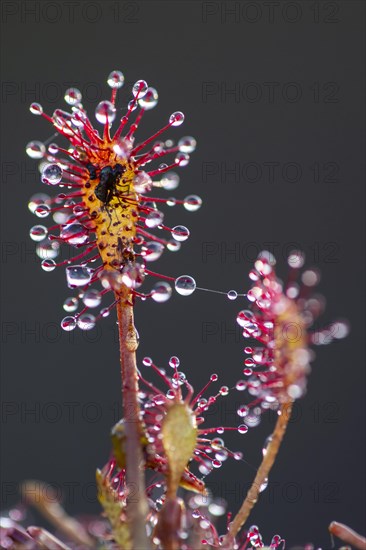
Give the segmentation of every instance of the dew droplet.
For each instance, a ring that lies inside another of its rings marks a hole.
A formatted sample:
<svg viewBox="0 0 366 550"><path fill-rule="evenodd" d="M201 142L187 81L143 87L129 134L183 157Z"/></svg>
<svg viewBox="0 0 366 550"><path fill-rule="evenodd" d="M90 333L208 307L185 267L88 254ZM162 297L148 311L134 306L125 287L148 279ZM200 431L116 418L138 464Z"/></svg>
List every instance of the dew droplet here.
<svg viewBox="0 0 366 550"><path fill-rule="evenodd" d="M176 205L177 201L177 199L173 197L169 197L166 202L167 206L172 207Z"/></svg>
<svg viewBox="0 0 366 550"><path fill-rule="evenodd" d="M242 417L246 417L248 415L249 411L249 410L248 406L244 405L243 405L239 407L237 411L238 416Z"/></svg>
<svg viewBox="0 0 366 550"><path fill-rule="evenodd" d="M185 118L183 113L179 111L173 112L169 119L169 123L173 126L179 126L184 123L184 118Z"/></svg>
<svg viewBox="0 0 366 550"><path fill-rule="evenodd" d="M47 217L50 213L50 208L49 206L45 204L41 204L35 208L35 213L37 217L43 218Z"/></svg>
<svg viewBox="0 0 366 550"><path fill-rule="evenodd" d="M213 500L208 506L208 510L213 516L218 517L224 515L226 511L227 505L226 501L223 499L218 497Z"/></svg>
<svg viewBox="0 0 366 550"><path fill-rule="evenodd" d="M118 89L122 87L124 83L124 76L122 72L117 70L113 70L109 75L107 81L107 83L109 87Z"/></svg>
<svg viewBox="0 0 366 550"><path fill-rule="evenodd" d="M59 151L59 146L55 143L51 143L48 147L48 152L52 155L56 155Z"/></svg>
<svg viewBox="0 0 366 550"><path fill-rule="evenodd" d="M70 105L76 105L81 102L82 99L82 95L79 89L75 88L70 88L66 90L64 98L65 102Z"/></svg>
<svg viewBox="0 0 366 550"><path fill-rule="evenodd" d="M314 270L307 270L302 274L301 279L304 285L310 287L317 285L320 279L320 273Z"/></svg>
<svg viewBox="0 0 366 550"><path fill-rule="evenodd" d="M95 316L89 313L83 313L77 320L77 326L82 330L91 330L95 325L96 321Z"/></svg>
<svg viewBox="0 0 366 550"><path fill-rule="evenodd" d="M160 303L166 302L170 298L172 293L172 289L170 285L163 281L155 284L152 289L151 294L152 294L152 298L155 302Z"/></svg>
<svg viewBox="0 0 366 550"><path fill-rule="evenodd" d="M76 321L74 317L70 316L67 316L62 319L61 324L62 329L66 331L71 331L75 329L76 325Z"/></svg>
<svg viewBox="0 0 366 550"><path fill-rule="evenodd" d="M236 300L238 296L237 292L234 290L230 290L227 294L228 299L234 301L232 300Z"/></svg>
<svg viewBox="0 0 366 550"><path fill-rule="evenodd" d="M169 240L171 241L168 241L166 246L168 250L172 252L176 252L180 250L181 246L181 243L174 240Z"/></svg>
<svg viewBox="0 0 366 550"><path fill-rule="evenodd" d="M151 262L155 261L160 258L164 250L164 246L161 242L150 241L145 244L142 249L144 256L145 260L149 262Z"/></svg>
<svg viewBox="0 0 366 550"><path fill-rule="evenodd" d="M111 102L107 100L102 100L97 106L95 112L95 116L98 122L104 124L108 121L109 125L114 121L116 114L116 108Z"/></svg>
<svg viewBox="0 0 366 550"><path fill-rule="evenodd" d="M225 396L227 396L229 394L229 390L228 386L222 386L219 391L220 395Z"/></svg>
<svg viewBox="0 0 366 550"><path fill-rule="evenodd" d="M176 241L182 242L187 240L190 234L190 233L187 227L180 225L179 225L172 228L171 233L173 237Z"/></svg>
<svg viewBox="0 0 366 550"><path fill-rule="evenodd" d="M52 259L56 258L59 254L60 250L60 245L57 241L45 239L37 245L36 249L36 253L39 258L44 259Z"/></svg>
<svg viewBox="0 0 366 550"><path fill-rule="evenodd" d="M146 366L150 367L153 363L153 362L152 358L148 357L144 357L142 361L143 365Z"/></svg>
<svg viewBox="0 0 366 550"><path fill-rule="evenodd" d="M62 177L62 173L63 173L61 168L58 164L52 163L51 164L47 164L43 167L42 172L42 179L43 183L46 183L50 185L56 185L61 181Z"/></svg>
<svg viewBox="0 0 366 550"><path fill-rule="evenodd" d="M77 298L75 297L69 297L67 298L66 298L63 304L63 309L68 313L76 311L79 303Z"/></svg>
<svg viewBox="0 0 366 550"><path fill-rule="evenodd" d="M31 158L35 159L39 159L43 158L46 152L46 150L45 146L42 142L34 140L34 141L29 142L26 146L26 154Z"/></svg>
<svg viewBox="0 0 366 550"><path fill-rule="evenodd" d="M39 242L43 240L47 237L48 233L48 231L46 227L41 225L36 225L31 228L29 233L32 240L36 242Z"/></svg>
<svg viewBox="0 0 366 550"><path fill-rule="evenodd" d="M188 165L190 160L190 156L189 155L185 153L179 152L175 157L175 162L181 167L187 166Z"/></svg>
<svg viewBox="0 0 366 550"><path fill-rule="evenodd" d="M218 379L218 375L215 373L210 376L210 381L213 382L217 381Z"/></svg>
<svg viewBox="0 0 366 550"><path fill-rule="evenodd" d="M154 228L158 226L162 223L164 219L164 215L161 211L155 210L150 212L149 213L145 220L145 225L150 228Z"/></svg>
<svg viewBox="0 0 366 550"><path fill-rule="evenodd" d="M44 271L49 272L53 271L56 267L56 263L54 260L50 259L46 259L41 262L41 266Z"/></svg>
<svg viewBox="0 0 366 550"><path fill-rule="evenodd" d="M178 357L176 356L171 356L169 360L169 366L174 369L178 368L180 364L180 361Z"/></svg>
<svg viewBox="0 0 366 550"><path fill-rule="evenodd" d="M259 488L259 492L262 492L267 488L268 484L268 478L265 478Z"/></svg>
<svg viewBox="0 0 366 550"><path fill-rule="evenodd" d="M33 215L38 205L46 204L50 201L50 197L47 195L43 193L37 193L33 195L32 195L28 203L28 208Z"/></svg>
<svg viewBox="0 0 366 550"><path fill-rule="evenodd" d="M212 461L212 466L215 468L220 468L222 466L222 462L219 460L216 459Z"/></svg>
<svg viewBox="0 0 366 550"><path fill-rule="evenodd" d="M244 380L239 380L236 384L236 389L239 391L244 391L247 387L247 382L243 381Z"/></svg>
<svg viewBox="0 0 366 550"><path fill-rule="evenodd" d="M248 426L244 424L240 424L242 425L239 425L237 429L240 434L244 434L248 432Z"/></svg>
<svg viewBox="0 0 366 550"><path fill-rule="evenodd" d="M158 93L156 89L151 87L149 87L146 92L145 95L138 100L139 105L146 110L148 110L152 109L157 105L158 101Z"/></svg>
<svg viewBox="0 0 366 550"><path fill-rule="evenodd" d="M102 296L100 292L94 289L91 289L86 291L82 299L84 304L88 307L90 308L94 308L99 306L101 302Z"/></svg>
<svg viewBox="0 0 366 550"><path fill-rule="evenodd" d="M176 172L172 171L166 173L162 179L160 181L161 187L164 189L169 191L174 190L178 187L180 181L180 177L179 176Z"/></svg>
<svg viewBox="0 0 366 550"><path fill-rule="evenodd" d="M137 193L144 193L150 191L150 190L152 186L152 180L150 176L146 172L142 171L139 171L135 176L133 182L134 188Z"/></svg>
<svg viewBox="0 0 366 550"><path fill-rule="evenodd" d="M186 153L191 153L195 151L197 143L194 137L190 136L183 136L178 142L178 147L181 152Z"/></svg>
<svg viewBox="0 0 366 550"><path fill-rule="evenodd" d="M182 275L175 280L175 289L180 295L184 296L188 296L192 294L195 290L196 288L196 283L194 279L190 276L188 275Z"/></svg>
<svg viewBox="0 0 366 550"><path fill-rule="evenodd" d="M30 106L30 112L35 115L39 115L38 116L43 114L43 110L42 106L38 103L37 102L33 102Z"/></svg>
<svg viewBox="0 0 366 550"><path fill-rule="evenodd" d="M92 277L92 270L84 266L78 265L80 266L70 266L66 268L66 273L67 283L69 288L80 287L87 285L90 281Z"/></svg>
<svg viewBox="0 0 366 550"><path fill-rule="evenodd" d="M147 92L148 88L148 83L144 80L139 80L133 85L132 92L135 97L138 95L139 99L144 97Z"/></svg>
<svg viewBox="0 0 366 550"><path fill-rule="evenodd" d="M89 230L82 225L78 223L71 223L63 226L60 232L60 236L67 244L74 245L78 245L83 244L88 241L89 235Z"/></svg>
<svg viewBox="0 0 366 550"><path fill-rule="evenodd" d="M290 252L290 253L287 260L288 264L291 268L298 269L302 267L304 265L305 261L305 253L299 250L294 250Z"/></svg>
<svg viewBox="0 0 366 550"><path fill-rule="evenodd" d="M199 210L202 204L202 199L197 195L188 195L184 200L184 208L189 211L192 212Z"/></svg>
<svg viewBox="0 0 366 550"><path fill-rule="evenodd" d="M122 281L127 287L136 289L140 287L143 283L145 278L145 273L143 265L136 262L125 266L122 272Z"/></svg>

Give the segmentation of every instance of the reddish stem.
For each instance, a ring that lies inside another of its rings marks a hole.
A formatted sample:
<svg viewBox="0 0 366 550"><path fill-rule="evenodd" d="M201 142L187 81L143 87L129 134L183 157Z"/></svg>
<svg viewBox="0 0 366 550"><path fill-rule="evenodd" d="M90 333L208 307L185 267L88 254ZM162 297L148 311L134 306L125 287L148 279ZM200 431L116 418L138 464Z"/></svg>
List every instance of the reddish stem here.
<svg viewBox="0 0 366 550"><path fill-rule="evenodd" d="M123 414L125 422L126 444L126 482L131 496L127 498L127 516L129 524L132 543L132 548L146 550L150 548L145 528L148 511L148 506L145 493L144 462L141 444L142 432L140 408L138 400L138 378L136 362L136 351L138 344L134 322L133 308L130 304L131 298L129 289L125 288L115 297L119 300L116 306L117 310L119 333L123 407Z"/></svg>
<svg viewBox="0 0 366 550"><path fill-rule="evenodd" d="M226 548L232 548L232 544L235 537L248 518L251 511L258 499L261 488L268 478L271 469L274 463L285 433L291 415L292 407L292 402L290 401L282 404L275 428L272 434L271 440L267 447L266 452L252 484L240 509L231 523L223 545Z"/></svg>

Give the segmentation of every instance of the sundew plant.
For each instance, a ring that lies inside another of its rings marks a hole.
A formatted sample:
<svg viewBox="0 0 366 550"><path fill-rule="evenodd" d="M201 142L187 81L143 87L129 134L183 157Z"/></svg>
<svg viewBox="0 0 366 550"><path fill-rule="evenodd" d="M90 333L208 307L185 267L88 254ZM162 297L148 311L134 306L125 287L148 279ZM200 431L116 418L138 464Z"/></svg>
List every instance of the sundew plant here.
<svg viewBox="0 0 366 550"><path fill-rule="evenodd" d="M29 231L44 270L64 269L70 295L64 301L64 314L60 321L64 331L91 330L107 316L115 315L118 323L122 397L121 420L111 428L110 458L105 465L96 465L97 492L102 511L101 518L87 524L68 516L59 503L50 500L34 482L25 482L22 488L25 498L41 512L55 530L55 534L41 527L21 525L14 514L2 520L2 547L13 549L114 549L195 550L208 548L237 549L262 548L285 549L286 533L276 534L268 541L263 541L258 527L250 523L250 512L265 489L290 419L293 403L305 394L314 345L323 345L348 335L348 324L338 320L320 330L312 328L323 308L323 300L312 291L319 281L319 272L305 267L305 257L299 249L289 253L287 282L283 282L276 276L276 260L270 252L263 250L252 266L246 288L227 292L227 299L239 303L236 321L242 330L244 352L242 365L227 365L238 375L235 387L218 384L218 375L209 372L204 387L192 388L189 369L182 370L178 356L171 357L168 365L156 365L152 356L140 358L141 368L137 367L138 336L134 322L134 305L139 300L153 300L163 305L176 292L185 297L201 289L190 275L171 276L151 268L166 249L172 259L189 235L189 229L183 225L165 226L164 208L181 205L189 212L199 211L202 201L196 194L189 194L180 199L170 196L180 183L177 169L187 165L197 143L190 135L167 140L165 132L183 124L184 113L175 111L153 135L140 141L138 137L146 113L158 105L158 93L143 80L135 82L126 112L120 117L116 106L118 91L124 84L123 73L115 69L108 77L109 97L95 107L96 127L84 108L80 91L72 87L65 92L66 110L59 108L47 115L39 103L31 104L30 113L43 117L56 133L47 144L34 140L26 146L26 153L38 162L45 191L30 197L29 208L39 220ZM242 461L245 434L256 427L269 410L277 412L277 420L263 450L263 457L241 507L227 512L226 530L219 532L215 519L226 514L224 503L206 488L206 477L215 469L220 469L224 478L226 465L232 461ZM231 398L234 393L240 397L236 424L211 427L206 420L207 413L218 400ZM365 540L344 525L334 522L330 527L331 533L356 548L365 548ZM227 431L236 431L238 438L235 452L226 446L224 436Z"/></svg>

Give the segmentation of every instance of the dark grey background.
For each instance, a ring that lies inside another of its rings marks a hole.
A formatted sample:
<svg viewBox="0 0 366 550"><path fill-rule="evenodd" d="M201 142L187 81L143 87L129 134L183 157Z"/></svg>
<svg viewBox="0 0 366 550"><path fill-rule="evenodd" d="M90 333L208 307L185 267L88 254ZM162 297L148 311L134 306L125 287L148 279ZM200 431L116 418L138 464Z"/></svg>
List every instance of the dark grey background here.
<svg viewBox="0 0 366 550"><path fill-rule="evenodd" d="M40 100L47 112L64 105L61 95L70 82L90 94L84 105L93 110L93 90L100 100L110 95L104 80L112 69L121 69L130 83L143 77L160 91L159 106L146 117L139 136L146 136L164 124L171 111L182 109L187 121L167 136L195 135L199 143L189 166L179 171L182 183L175 196L197 193L205 200L201 211L193 215L177 207L166 212L167 223L189 225L191 237L178 254L167 253L153 268L170 275L190 273L202 287L245 292L248 287L247 275L257 250L274 246L280 275L286 275L285 254L296 242L307 254L307 265L316 265L322 272L320 290L329 302L321 324L340 316L349 319L353 330L347 339L317 350L307 395L299 403L267 488L251 517L268 541L277 531L291 544L308 541L329 548L328 523L335 518L364 533L364 425L364 235L363 231L364 185L364 3L360 1L314 2L154 2L106 2L2 2L3 53L2 118L2 336L3 350L2 499L4 508L16 502L15 483L30 477L45 480L64 490L66 508L72 513L93 513L99 510L92 487L95 468L104 464L109 454L109 428L118 419L120 387L117 344L113 314L91 333L61 333L62 301L68 294L63 269L49 274L41 270L28 237L29 227L37 222L26 209L29 195L43 190L33 160L25 158L24 147L32 139L46 140L53 132L46 122L29 114L29 102ZM213 372L219 373L222 383L233 384L241 375L243 341L235 327L235 315L245 302L229 302L223 296L200 292L186 298L176 295L166 304L139 303L135 313L141 340L138 356L150 355L163 367L173 353L179 356L190 381L199 389ZM208 478L215 493L227 499L234 513L254 473L253 466L230 462ZM232 450L242 450L250 465L259 466L263 441L270 432L273 419L265 418L262 425L245 436L234 435L225 439ZM234 411L242 396L235 392L218 407L216 425L236 423ZM268 177L268 162L278 163L273 181ZM237 162L241 173L236 177L225 172ZM253 171L259 167L263 171L257 182ZM121 94L120 107L127 100L126 90ZM33 417L26 409L37 407ZM237 96L226 93L235 88Z"/></svg>

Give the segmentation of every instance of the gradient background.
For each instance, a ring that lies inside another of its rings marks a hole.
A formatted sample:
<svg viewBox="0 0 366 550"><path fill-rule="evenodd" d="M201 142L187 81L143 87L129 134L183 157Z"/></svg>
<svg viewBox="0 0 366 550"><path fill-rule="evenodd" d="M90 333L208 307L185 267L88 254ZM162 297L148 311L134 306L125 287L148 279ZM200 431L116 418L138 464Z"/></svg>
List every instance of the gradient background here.
<svg viewBox="0 0 366 550"><path fill-rule="evenodd" d="M350 320L352 331L347 339L317 350L306 397L300 401L266 490L251 517L267 540L278 531L292 545L309 541L326 549L331 546L326 526L335 518L364 533L365 456L364 357L364 54L365 6L362 1L312 2L207 2L158 1L106 2L2 2L3 58L2 111L2 345L2 504L5 509L16 501L16 483L27 478L43 479L64 492L66 509L72 514L98 512L93 486L94 470L108 459L110 426L119 418L120 380L114 315L102 322L91 333L62 333L59 325L64 297L68 296L63 269L49 274L42 271L27 232L37 221L27 210L28 196L42 189L35 162L25 156L25 144L32 139L46 140L53 132L46 122L29 114L29 103L40 100L47 113L64 106L63 90L74 84L87 94L84 104L91 113L96 102L110 95L105 80L112 69L122 69L128 82L120 95L120 107L126 104L128 86L141 77L159 90L159 106L146 116L138 137L146 137L163 125L172 111L181 110L186 114L185 126L172 130L167 137L194 135L199 143L188 167L179 170L182 185L174 194L180 198L194 192L203 197L204 207L194 215L179 207L166 210L166 224L186 224L192 236L177 255L168 252L152 267L170 275L192 274L200 287L245 292L249 285L247 275L257 251L272 246L277 256L279 275L286 275L285 257L295 244L306 252L307 263L322 270L320 289L329 304L320 324L342 317ZM218 372L222 383L234 384L241 376L243 342L234 319L246 301L229 302L224 296L198 292L187 298L176 295L166 304L140 303L136 309L136 322L141 338L138 358L149 355L162 367L174 353L197 390L204 385L211 373ZM255 471L252 466L231 461L207 478L214 493L227 499L231 510L237 510ZM274 422L267 416L261 426L244 436L234 435L224 438L230 448L242 451L248 463L258 468L263 443ZM212 414L212 425L233 424L242 395L234 391ZM268 175L268 162L278 163L273 181ZM248 163L263 171L256 179ZM236 165L240 172L236 177L226 171ZM298 176L287 163L297 163ZM275 83L273 97L269 92L269 82Z"/></svg>

